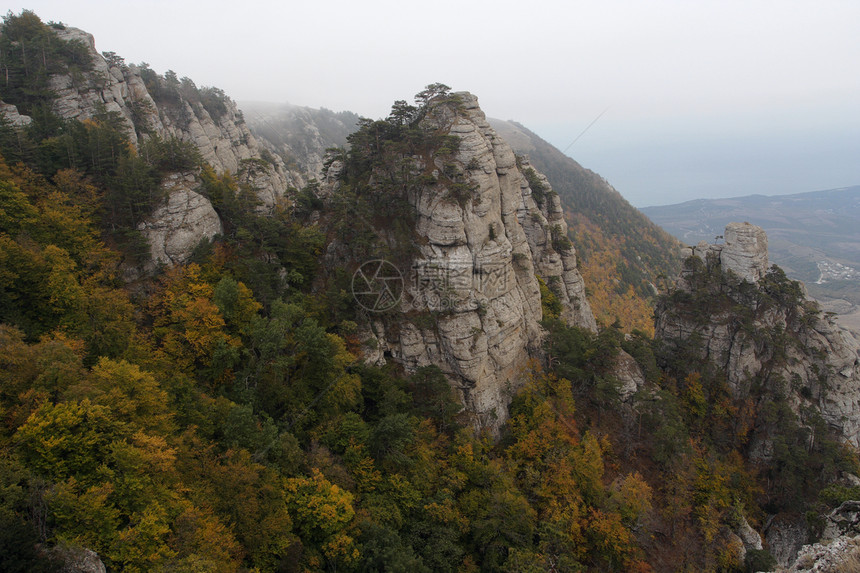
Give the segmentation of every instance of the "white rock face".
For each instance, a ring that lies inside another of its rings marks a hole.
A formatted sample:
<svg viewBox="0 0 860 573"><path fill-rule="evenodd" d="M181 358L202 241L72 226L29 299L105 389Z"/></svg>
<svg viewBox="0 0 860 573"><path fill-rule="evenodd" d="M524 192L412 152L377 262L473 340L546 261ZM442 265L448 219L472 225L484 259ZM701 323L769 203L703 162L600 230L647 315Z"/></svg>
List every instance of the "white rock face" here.
<svg viewBox="0 0 860 573"><path fill-rule="evenodd" d="M785 572L789 573L810 572L824 573L856 571L860 560L860 505L860 501L845 501L824 518L825 525L821 539L815 544L805 545L797 552L797 556L793 563Z"/></svg>
<svg viewBox="0 0 860 573"><path fill-rule="evenodd" d="M139 134L146 132L155 134L163 138L174 137L194 143L205 160L218 172L240 173L245 162L260 158L260 149L234 102L226 100L224 113L216 119L199 103L192 103L183 99L170 106L159 106L147 89L138 66L111 65L96 49L93 36L79 29L68 27L54 32L64 40L79 40L89 47L93 63L93 71L85 74L83 80L66 75L52 76L50 85L57 95L52 110L62 118L83 120L93 117L102 105L106 111L120 113L126 122L129 138L137 145ZM274 205L272 197L280 197L291 183L291 176L277 160L266 173L253 176L250 180L255 183L266 206L270 208Z"/></svg>
<svg viewBox="0 0 860 573"><path fill-rule="evenodd" d="M726 227L724 234L725 244L712 244L702 241L696 246L682 248L682 257L696 256L706 262L710 256L720 263L724 271L732 271L740 278L755 283L765 276L769 267L768 256L767 236L764 230L760 227L745 222L743 223L729 223Z"/></svg>
<svg viewBox="0 0 860 573"><path fill-rule="evenodd" d="M857 565L860 561L860 539L852 537L841 537L828 543L820 543L804 546L799 553L796 562L789 568L784 573L831 573L852 572L857 570Z"/></svg>
<svg viewBox="0 0 860 573"><path fill-rule="evenodd" d="M566 237L567 229L557 196L549 192L542 208L537 203L510 147L495 134L471 93L459 93L460 106L441 105L429 111L425 126L460 137L459 150L451 161L474 189L468 198L456 200L442 182L425 186L408 198L417 211L417 252L410 269L403 269L407 284L399 307L400 315L372 320L369 336L378 342L370 361L379 362L387 355L412 371L422 366L438 365L460 392L466 410L472 414L476 427L498 430L507 418L507 407L532 358L539 358L543 333L539 323L542 317L540 289L536 274L555 290L564 307L563 316L571 323L596 331L596 324L585 296L573 248L560 253L553 247L552 232ZM446 168L437 157L436 168Z"/></svg>
<svg viewBox="0 0 860 573"><path fill-rule="evenodd" d="M106 573L106 568L97 553L89 549L67 545L58 545L47 551L50 555L62 563L62 568L59 570L63 573Z"/></svg>
<svg viewBox="0 0 860 573"><path fill-rule="evenodd" d="M24 115L20 115L16 106L0 102L0 113L13 127L20 128L27 126L32 122L32 118Z"/></svg>
<svg viewBox="0 0 860 573"><path fill-rule="evenodd" d="M50 86L56 95L53 105L53 112L62 118L84 120L92 118L102 106L104 111L121 113L126 126L128 136L133 144L137 144L137 136L132 117L128 86L119 68L111 68L95 47L94 36L74 27L67 27L61 30L53 29L57 36L66 41L78 40L84 43L89 49L92 58L93 70L75 78L69 75L59 75L50 77Z"/></svg>
<svg viewBox="0 0 860 573"><path fill-rule="evenodd" d="M656 337L669 341L686 340L695 334L700 337L702 358L722 369L736 398L748 396L751 382L758 375L766 376L766 380L790 382L789 402L797 413L803 405L817 409L833 431L854 446L860 446L860 344L850 332L842 328L829 316L814 312L815 303L804 299L805 289L800 288L800 303L773 303L774 294L759 295L767 267L766 238L760 228L747 224L731 224L726 229L726 245L700 245L686 249L684 254L698 256L709 269L719 265L756 285L746 293L740 284L729 285L728 278L722 278L724 284L697 285L690 269L683 271L675 288L696 295L703 289L714 296L704 298L700 308L680 310L663 306L657 310ZM754 454L766 458L769 454L767 437L762 437L762 442L752 445ZM733 301L730 308L720 307L717 303L725 294ZM737 308L746 308L752 321L746 325ZM779 332L787 333L786 337L772 337Z"/></svg>
<svg viewBox="0 0 860 573"><path fill-rule="evenodd" d="M646 382L644 374L638 364L632 356L623 350L619 350L612 372L619 382L619 396L622 402L630 402L638 391L645 386Z"/></svg>
<svg viewBox="0 0 860 573"><path fill-rule="evenodd" d="M724 236L725 242L720 257L723 269L733 271L740 277L755 283L765 275L768 269L768 255L767 236L763 228L747 223L731 223L726 226Z"/></svg>
<svg viewBox="0 0 860 573"><path fill-rule="evenodd" d="M151 260L156 264L164 264L170 266L185 262L193 250L203 238L210 239L223 231L220 219L209 201L194 190L197 178L191 173L169 175L162 184L162 188L167 192L167 203L156 210L148 220L138 228L149 242L151 251Z"/></svg>

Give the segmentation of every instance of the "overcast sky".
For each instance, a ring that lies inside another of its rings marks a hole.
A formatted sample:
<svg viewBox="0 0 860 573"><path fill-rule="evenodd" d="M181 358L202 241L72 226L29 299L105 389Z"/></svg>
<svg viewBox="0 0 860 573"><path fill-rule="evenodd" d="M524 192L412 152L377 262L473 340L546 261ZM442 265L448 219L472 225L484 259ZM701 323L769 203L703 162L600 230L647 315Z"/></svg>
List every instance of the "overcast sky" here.
<svg viewBox="0 0 860 573"><path fill-rule="evenodd" d="M373 118L384 117L395 99L409 99L427 84L437 81L476 94L488 116L517 120L563 150L605 109L605 114L568 150L568 154L602 175L636 206L663 204L699 197L791 193L860 184L860 1L641 1L604 0L599 2L442 0L421 2L369 0L205 1L35 0L22 4L15 0L9 10L33 9L44 21L59 21L93 33L99 51L114 51L131 63L147 62L160 74L169 69L202 85L218 86L237 101L260 100L352 111Z"/></svg>

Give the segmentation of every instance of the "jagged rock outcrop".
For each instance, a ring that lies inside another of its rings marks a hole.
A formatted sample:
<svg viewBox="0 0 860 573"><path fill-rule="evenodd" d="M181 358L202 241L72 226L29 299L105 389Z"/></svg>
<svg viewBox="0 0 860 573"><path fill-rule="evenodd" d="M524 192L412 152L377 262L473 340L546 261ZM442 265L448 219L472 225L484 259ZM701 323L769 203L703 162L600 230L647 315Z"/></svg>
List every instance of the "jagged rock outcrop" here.
<svg viewBox="0 0 860 573"><path fill-rule="evenodd" d="M376 316L369 312L368 336L375 340L376 349L370 359L378 361L388 357L411 370L427 365L439 365L461 394L466 410L474 416L475 426L497 430L507 417L507 405L531 358L539 357L542 338L540 276L563 302L563 316L571 323L596 331L572 247L566 239L567 228L556 196L549 190L539 206L513 152L488 124L473 94L458 93L455 100L431 106L422 122L424 129L459 137L458 151L450 159L430 158L437 172L445 170L459 172L471 190L468 197L456 196L454 186L438 180L412 191L407 199L416 211L415 255L403 272L406 284L395 315Z"/></svg>
<svg viewBox="0 0 860 573"><path fill-rule="evenodd" d="M841 537L828 543L820 543L804 546L801 550L796 561L788 569L782 570L786 573L841 573L857 571L860 566L860 539L854 538Z"/></svg>
<svg viewBox="0 0 860 573"><path fill-rule="evenodd" d="M174 137L194 143L205 161L217 171L239 174L246 162L261 158L259 145L247 126L235 103L227 97L220 98L218 110L214 117L202 102L186 98L181 90L171 90L172 102L160 103L150 94L140 68L134 65L125 65L121 58L113 57L109 61L96 50L93 36L76 28L67 27L54 31L64 40L79 40L89 47L94 69L82 79L66 75L52 76L50 85L56 96L53 103L53 111L62 118L83 120L93 117L103 107L107 112L119 112L126 122L129 137L136 145L139 136L156 135L163 138ZM268 162L266 173L252 176L250 181L259 189L261 198L269 209L273 206L271 198L281 196L293 180L281 162ZM195 90L187 89L189 95Z"/></svg>
<svg viewBox="0 0 860 573"><path fill-rule="evenodd" d="M754 282L764 277L768 269L768 257L767 236L763 229L757 226L745 222L727 224L724 234L725 244L722 249L720 256L722 265L725 270L734 272L742 278Z"/></svg>
<svg viewBox="0 0 860 573"><path fill-rule="evenodd" d="M304 183L302 176L287 170L279 157L264 153L249 129L235 103L218 90L198 90L188 78L167 80L147 69L127 64L115 54L104 56L97 51L92 34L72 27L51 27L52 32L65 41L79 41L88 48L92 61L92 69L81 73L56 74L50 77L49 84L54 96L51 101L52 111L63 119L87 120L105 112L116 112L124 123L128 137L135 146L147 137L174 138L195 144L204 160L218 172L229 172L257 193L262 211L271 211L290 187L301 187ZM146 230L162 235L166 243L153 246L154 262L173 264L187 260L193 248L201 239L209 237L216 226L211 217L214 211L204 196L184 192L170 194L170 203L157 210L146 224ZM0 102L0 112L13 126L20 127L29 124L31 118L20 114L15 106ZM201 99L204 92L210 96L208 104ZM157 88L157 94L150 93L150 88ZM149 88L144 73L148 73Z"/></svg>
<svg viewBox="0 0 860 573"><path fill-rule="evenodd" d="M28 116L19 114L17 107L0 101L0 115L12 126L16 128L21 128L27 126L32 122L32 118Z"/></svg>
<svg viewBox="0 0 860 573"><path fill-rule="evenodd" d="M751 461L767 462L777 456L776 440L785 438L779 422L762 414L779 407L793 419L790 423L808 430L810 450L817 441L834 440L860 446L860 344L850 332L840 327L831 316L821 312L816 302L807 298L803 284L789 280L778 266L768 268L767 239L762 229L746 223L727 226L724 245L701 244L681 250L685 258L681 274L670 294L657 304L655 337L675 355L698 365L694 368L714 380L725 381L736 403L746 403L760 414L750 421L745 448ZM771 517L764 528L768 549L782 567L792 564L801 547L809 541L810 529L802 515L780 514Z"/></svg>
<svg viewBox="0 0 860 573"><path fill-rule="evenodd" d="M767 236L763 229L749 223L731 223L726 226L724 234L724 244L709 244L703 241L694 247L686 247L683 254L684 258L694 255L706 261L710 255L719 260L723 271L731 271L741 278L751 282L755 282L764 277L769 267L768 256Z"/></svg>
<svg viewBox="0 0 860 573"><path fill-rule="evenodd" d="M851 537L855 537L860 534L860 501L852 500L846 500L836 508L827 516L824 529L822 535L822 540L831 540L846 536Z"/></svg>
<svg viewBox="0 0 860 573"><path fill-rule="evenodd" d="M750 224L731 224L726 229L726 245L703 245L683 250L689 256L675 289L678 304L664 303L657 308L656 337L672 345L697 340L700 357L723 372L736 399L747 396L754 379L766 389L773 385L787 388L791 408L803 421L802 410L805 405L821 415L835 435L855 446L860 445L860 344L850 332L840 327L831 316L822 314L814 301L808 300L801 284L788 280L778 267L765 272L767 257L764 231ZM769 441L765 432L754 440L752 456L769 458Z"/></svg>
<svg viewBox="0 0 860 573"><path fill-rule="evenodd" d="M627 403L631 402L637 392L646 385L646 381L645 376L640 366L632 356L623 350L619 349L612 372L618 383L618 389L619 397L623 403Z"/></svg>
<svg viewBox="0 0 860 573"><path fill-rule="evenodd" d="M520 171L532 170L540 186L551 191L545 194L541 204L537 203L534 197L528 197L532 191L530 187L523 188L524 206L518 213L518 219L526 234L530 250L533 256L537 274L546 280L560 280L564 288L553 289L561 299L563 306L562 318L571 324L575 324L596 332L596 323L586 298L584 281L577 267L575 250L567 237L567 226L559 196L553 192L546 177L532 169L527 157L522 157L520 165ZM543 219L537 216L531 206L524 205L527 196L538 208Z"/></svg>
<svg viewBox="0 0 860 573"><path fill-rule="evenodd" d="M175 173L167 177L162 183L162 189L166 192L167 200L165 204L157 209L139 228L150 245L152 263L170 266L184 261L202 239L210 239L223 231L220 219L209 201L194 190L197 185L197 177L191 173Z"/></svg>
<svg viewBox="0 0 860 573"><path fill-rule="evenodd" d="M748 552L752 550L762 551L763 547L761 536L749 524L745 517L741 516L739 521L729 535L731 542L731 546L739 562L744 562Z"/></svg>
<svg viewBox="0 0 860 573"><path fill-rule="evenodd" d="M856 571L860 564L860 505L860 501L848 500L824 517L824 525L821 537L817 543L805 545L799 549L793 562L780 564L786 567L786 573L812 572L831 573L842 571Z"/></svg>
<svg viewBox="0 0 860 573"><path fill-rule="evenodd" d="M55 75L50 78L50 86L55 95L51 110L61 118L83 120L90 119L100 111L115 112L120 113L126 125L128 138L137 145L137 135L133 119L131 91L122 71L116 66L112 69L105 58L96 51L94 37L85 31L72 27L52 28L56 35L65 41L80 41L88 48L92 59L92 70L74 77L70 74Z"/></svg>

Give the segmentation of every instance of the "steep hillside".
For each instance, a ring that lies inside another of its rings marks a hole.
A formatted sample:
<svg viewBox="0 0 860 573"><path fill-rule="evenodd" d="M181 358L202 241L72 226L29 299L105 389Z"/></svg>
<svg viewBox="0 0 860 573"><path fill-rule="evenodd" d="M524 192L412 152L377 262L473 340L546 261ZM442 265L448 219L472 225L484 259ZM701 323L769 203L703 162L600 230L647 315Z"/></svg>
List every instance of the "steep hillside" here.
<svg viewBox="0 0 860 573"><path fill-rule="evenodd" d="M722 439L737 446L752 463L767 467L761 471L768 477L765 508L773 517L764 531L774 554L783 566L789 565L802 545L815 535L813 524L795 514L798 500L807 496L817 480L839 478L848 467L833 457L839 444L851 444L853 453L860 442L860 343L850 332L841 328L810 299L800 283L789 280L779 267L768 265L768 237L761 228L747 223L731 223L724 229L725 244L709 245L703 242L686 250L683 273L669 295L663 298L657 308L656 336L669 358L665 364L667 372L678 377L684 394L701 396L702 415L710 416L713 427L724 426Z"/></svg>
<svg viewBox="0 0 860 573"><path fill-rule="evenodd" d="M804 281L813 296L823 301L843 299L854 305L860 304L860 186L781 196L752 196L723 199L690 201L682 204L644 208L643 213L685 242L713 241L729 221L745 220L760 226L768 233L772 258L794 279Z"/></svg>
<svg viewBox="0 0 860 573"><path fill-rule="evenodd" d="M626 331L635 328L651 333L651 301L656 293L655 285L677 273L677 261L672 255L678 243L634 208L602 177L583 167L535 134L516 122L490 119L491 124L517 153L528 155L532 165L545 176L561 198L571 232L571 238L579 254L582 271L589 289L589 297L598 320L606 325L618 319Z"/></svg>

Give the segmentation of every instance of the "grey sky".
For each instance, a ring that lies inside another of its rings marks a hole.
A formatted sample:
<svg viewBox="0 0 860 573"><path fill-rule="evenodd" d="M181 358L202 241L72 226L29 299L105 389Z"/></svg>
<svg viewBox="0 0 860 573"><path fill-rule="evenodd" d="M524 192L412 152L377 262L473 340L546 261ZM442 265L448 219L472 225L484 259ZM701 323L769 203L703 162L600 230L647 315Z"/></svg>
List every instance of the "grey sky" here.
<svg viewBox="0 0 860 573"><path fill-rule="evenodd" d="M221 87L235 100L288 101L295 104L351 111L370 117L384 117L395 99L409 99L427 83L440 82L477 94L487 115L519 121L562 149L607 106L610 110L568 151L572 157L603 175L637 206L668 203L696 197L803 191L860 184L860 4L855 1L603 1L599 2L442 0L431 2L329 0L270 2L251 0L240 2L33 0L23 5L16 0L10 10L32 9L44 20L61 21L94 34L99 51L114 51L134 64L146 60L158 73L171 69L199 84Z"/></svg>

